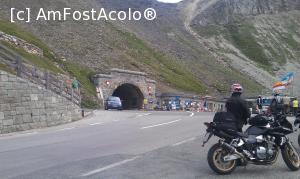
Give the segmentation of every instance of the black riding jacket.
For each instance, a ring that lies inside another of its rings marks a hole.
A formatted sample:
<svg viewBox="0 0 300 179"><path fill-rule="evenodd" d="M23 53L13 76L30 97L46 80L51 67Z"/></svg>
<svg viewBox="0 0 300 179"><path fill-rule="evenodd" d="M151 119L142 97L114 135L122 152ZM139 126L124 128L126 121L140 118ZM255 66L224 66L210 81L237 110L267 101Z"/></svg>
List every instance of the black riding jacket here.
<svg viewBox="0 0 300 179"><path fill-rule="evenodd" d="M232 97L227 100L226 105L227 112L229 112L233 114L235 116L238 130L241 132L242 132L243 125L247 124L247 119L250 118L251 115L249 109L245 100L243 99L238 95L232 95Z"/></svg>

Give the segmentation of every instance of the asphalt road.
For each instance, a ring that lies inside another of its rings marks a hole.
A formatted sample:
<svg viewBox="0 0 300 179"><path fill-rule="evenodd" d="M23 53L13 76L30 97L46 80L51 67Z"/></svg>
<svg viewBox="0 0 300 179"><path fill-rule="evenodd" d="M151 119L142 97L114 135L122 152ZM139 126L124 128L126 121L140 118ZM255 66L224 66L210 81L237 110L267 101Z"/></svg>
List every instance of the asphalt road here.
<svg viewBox="0 0 300 179"><path fill-rule="evenodd" d="M201 144L205 129L203 122L212 120L213 114L209 113L165 112L111 111L96 111L90 117L72 124L50 128L0 136L0 178L32 179L63 178L61 179L76 178L115 179L184 179L207 178L300 178L300 172L290 172L280 157L274 166L256 166L250 165L245 168L241 167L229 176L218 176L211 171L206 160L207 150L216 142L216 138L212 140L203 148ZM296 134L289 137L296 143Z"/></svg>

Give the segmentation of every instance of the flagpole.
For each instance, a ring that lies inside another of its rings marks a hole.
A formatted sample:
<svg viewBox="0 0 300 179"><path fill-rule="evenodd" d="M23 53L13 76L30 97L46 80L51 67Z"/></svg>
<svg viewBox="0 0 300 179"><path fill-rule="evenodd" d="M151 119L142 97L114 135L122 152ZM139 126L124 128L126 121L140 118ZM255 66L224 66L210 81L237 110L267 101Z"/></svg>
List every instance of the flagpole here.
<svg viewBox="0 0 300 179"><path fill-rule="evenodd" d="M292 95L294 98L294 81L295 75L293 75L291 83L292 83Z"/></svg>
<svg viewBox="0 0 300 179"><path fill-rule="evenodd" d="M294 81L292 81L292 95L294 98Z"/></svg>

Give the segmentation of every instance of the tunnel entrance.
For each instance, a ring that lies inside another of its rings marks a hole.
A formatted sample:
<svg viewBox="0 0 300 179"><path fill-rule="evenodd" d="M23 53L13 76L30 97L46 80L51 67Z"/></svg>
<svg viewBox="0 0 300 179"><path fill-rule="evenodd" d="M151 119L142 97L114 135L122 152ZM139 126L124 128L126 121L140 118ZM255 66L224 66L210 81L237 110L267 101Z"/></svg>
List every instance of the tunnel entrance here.
<svg viewBox="0 0 300 179"><path fill-rule="evenodd" d="M143 103L144 97L140 89L134 85L130 84L124 84L120 86L113 92L112 96L115 96L120 98L122 102L123 109L127 110L134 109L140 109L143 107Z"/></svg>

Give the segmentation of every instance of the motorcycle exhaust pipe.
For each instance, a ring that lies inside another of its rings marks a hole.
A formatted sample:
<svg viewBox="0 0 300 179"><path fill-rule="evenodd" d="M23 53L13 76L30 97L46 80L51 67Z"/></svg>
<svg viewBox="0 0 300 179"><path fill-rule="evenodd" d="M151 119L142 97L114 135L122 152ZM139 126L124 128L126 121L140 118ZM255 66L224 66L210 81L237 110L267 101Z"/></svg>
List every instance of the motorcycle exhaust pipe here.
<svg viewBox="0 0 300 179"><path fill-rule="evenodd" d="M241 158L243 159L246 157L244 155L236 150L237 149L232 146L222 141L220 142L222 147L224 147L232 153L237 155Z"/></svg>

